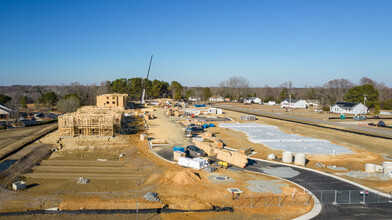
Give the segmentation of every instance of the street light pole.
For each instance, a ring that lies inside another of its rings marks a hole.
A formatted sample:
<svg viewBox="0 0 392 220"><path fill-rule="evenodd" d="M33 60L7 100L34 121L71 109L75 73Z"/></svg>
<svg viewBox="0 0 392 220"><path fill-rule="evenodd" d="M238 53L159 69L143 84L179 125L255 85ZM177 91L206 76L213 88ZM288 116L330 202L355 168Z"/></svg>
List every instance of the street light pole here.
<svg viewBox="0 0 392 220"><path fill-rule="evenodd" d="M366 114L366 107L365 102L366 104L367 95L366 94L362 95L364 96L364 106L365 106L364 110L364 114Z"/></svg>

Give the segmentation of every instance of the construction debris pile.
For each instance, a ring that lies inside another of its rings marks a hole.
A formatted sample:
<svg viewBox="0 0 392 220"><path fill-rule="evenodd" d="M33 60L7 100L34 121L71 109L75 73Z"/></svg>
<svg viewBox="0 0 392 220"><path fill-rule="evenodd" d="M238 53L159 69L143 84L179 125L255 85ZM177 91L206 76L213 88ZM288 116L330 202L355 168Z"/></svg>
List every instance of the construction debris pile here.
<svg viewBox="0 0 392 220"><path fill-rule="evenodd" d="M81 177L77 180L77 184L86 184L90 182L90 180L83 177Z"/></svg>
<svg viewBox="0 0 392 220"><path fill-rule="evenodd" d="M183 113L183 111L179 111L179 108L177 107L173 109L168 109L167 113L165 113L169 116L171 116L180 117Z"/></svg>
<svg viewBox="0 0 392 220"><path fill-rule="evenodd" d="M103 107L89 106L85 106L78 109L77 112L64 114L58 117L58 127L60 135L65 136L74 136L78 135L93 136L114 136L115 133L119 133L121 131L121 127L123 120L123 112L120 108Z"/></svg>
<svg viewBox="0 0 392 220"><path fill-rule="evenodd" d="M145 199L151 202L160 202L160 200L157 193L151 192L146 193L143 197Z"/></svg>

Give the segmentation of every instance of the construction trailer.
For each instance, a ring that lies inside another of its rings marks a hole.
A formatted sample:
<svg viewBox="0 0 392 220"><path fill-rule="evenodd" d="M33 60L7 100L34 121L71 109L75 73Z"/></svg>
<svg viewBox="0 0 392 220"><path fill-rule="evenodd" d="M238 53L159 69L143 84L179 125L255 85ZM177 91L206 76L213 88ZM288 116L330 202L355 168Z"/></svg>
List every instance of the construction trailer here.
<svg viewBox="0 0 392 220"><path fill-rule="evenodd" d="M104 107L88 106L84 106L86 107L78 108L77 112L65 114L58 117L58 129L61 136L76 136L80 135L85 136L113 136L117 133L120 133L123 121L123 111L117 108Z"/></svg>

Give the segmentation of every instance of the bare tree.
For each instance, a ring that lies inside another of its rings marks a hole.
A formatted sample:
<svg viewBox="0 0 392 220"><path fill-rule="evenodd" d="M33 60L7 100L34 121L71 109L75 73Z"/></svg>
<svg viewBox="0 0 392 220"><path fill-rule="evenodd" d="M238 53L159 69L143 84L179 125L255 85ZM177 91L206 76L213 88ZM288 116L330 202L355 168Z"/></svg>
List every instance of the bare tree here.
<svg viewBox="0 0 392 220"><path fill-rule="evenodd" d="M249 88L249 81L243 77L234 77L236 76L232 77L229 80L221 82L220 85L222 87L230 89L230 90L235 98L236 98L238 102L240 98L246 93L248 88Z"/></svg>
<svg viewBox="0 0 392 220"><path fill-rule="evenodd" d="M97 87L97 95L107 94L112 92L111 86L110 85L110 81L103 81L99 87L98 89Z"/></svg>
<svg viewBox="0 0 392 220"><path fill-rule="evenodd" d="M326 93L328 98L328 102L331 103L338 101L343 101L343 97L345 93L347 93L350 88L354 86L355 85L348 80L346 79L341 78L343 79L337 79L331 80L323 86L326 88Z"/></svg>
<svg viewBox="0 0 392 220"><path fill-rule="evenodd" d="M362 77L359 82L360 85L364 85L369 84L375 86L376 86L377 82L367 77Z"/></svg>
<svg viewBox="0 0 392 220"><path fill-rule="evenodd" d="M80 106L80 101L77 97L73 96L71 96L67 98L64 98L58 101L56 105L58 110L65 112L73 112L77 110Z"/></svg>

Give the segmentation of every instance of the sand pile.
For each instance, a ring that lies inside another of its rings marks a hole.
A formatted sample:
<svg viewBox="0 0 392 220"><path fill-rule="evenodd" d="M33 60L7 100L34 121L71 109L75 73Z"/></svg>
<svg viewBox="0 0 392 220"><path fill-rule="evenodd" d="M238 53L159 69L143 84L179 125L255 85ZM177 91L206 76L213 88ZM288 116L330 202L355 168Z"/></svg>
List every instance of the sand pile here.
<svg viewBox="0 0 392 220"><path fill-rule="evenodd" d="M164 181L169 181L179 185L195 184L201 181L201 178L199 174L189 170L183 169L185 170L171 170L166 173L164 179Z"/></svg>

